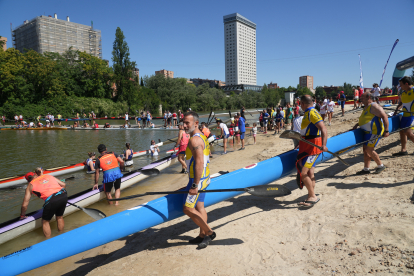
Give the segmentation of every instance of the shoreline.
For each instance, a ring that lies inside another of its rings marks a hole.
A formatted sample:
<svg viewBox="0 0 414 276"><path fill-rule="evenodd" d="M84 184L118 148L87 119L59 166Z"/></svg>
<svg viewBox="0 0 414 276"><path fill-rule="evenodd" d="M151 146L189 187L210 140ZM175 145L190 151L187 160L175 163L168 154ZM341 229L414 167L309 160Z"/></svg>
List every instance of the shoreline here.
<svg viewBox="0 0 414 276"><path fill-rule="evenodd" d="M191 275L197 270L202 270L205 275L234 275L247 274L256 275L271 274L282 275L365 274L370 272L380 275L387 273L413 273L414 245L414 227L412 223L414 213L410 199L414 189L412 164L414 160L412 155L396 158L391 158L391 154L400 150L399 136L395 134L380 141L376 149L387 168L384 172L378 175L354 176L363 167L362 148L357 149L342 156L352 166L346 167L334 159L318 165L315 170L316 192L322 200L309 210L299 210L295 204L307 196L307 189L299 190L296 185L296 174L277 180L273 184L283 184L293 191L291 195L278 199L259 198L244 194L208 207L209 223L218 236L205 250L196 250L196 246L188 244L188 239L195 237L198 233L196 226L188 217L181 217L32 271L23 275L118 275L143 275L152 274ZM232 171L269 158L293 148L293 141L281 139L270 134L258 134L257 145L252 145L252 138L247 139L247 150L234 152L221 156L214 154L210 169L212 173L222 170ZM333 119L333 125L327 128L329 137L349 129L359 117L360 111ZM167 182L146 186L144 190L164 189L168 190L182 187L186 177L172 172L180 166L176 164L162 180L175 176ZM157 197L145 197L135 205ZM408 152L414 151L413 143L408 143ZM221 152L222 147L215 147Z"/></svg>

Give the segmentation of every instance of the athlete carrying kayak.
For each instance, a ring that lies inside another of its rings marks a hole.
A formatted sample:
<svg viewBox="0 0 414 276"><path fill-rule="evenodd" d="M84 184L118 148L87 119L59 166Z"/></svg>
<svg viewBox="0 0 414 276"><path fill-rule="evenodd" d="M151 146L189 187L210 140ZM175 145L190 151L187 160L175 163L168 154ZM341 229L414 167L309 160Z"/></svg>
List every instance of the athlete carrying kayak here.
<svg viewBox="0 0 414 276"><path fill-rule="evenodd" d="M29 183L26 189L24 198L21 209L20 219L25 219L25 216L32 193L45 201L43 206L42 221L43 232L46 238L50 238L51 236L50 220L56 215L57 226L60 233L64 230L64 224L63 215L65 211L67 202L67 193L65 189L65 183L50 175L43 175L43 168L36 168L35 173L31 172L28 173L24 176Z"/></svg>
<svg viewBox="0 0 414 276"><path fill-rule="evenodd" d="M107 147L103 144L99 144L98 149L99 153L101 154L95 162L95 185L93 186L93 190L98 189L99 171L102 167L103 175L103 185L104 189L107 199L112 199L111 192L113 186L115 189L115 198L119 198L120 196L121 177L124 175L120 172L124 170L124 162L121 157L116 154L112 152L107 152ZM116 201L114 205L118 205L118 201ZM111 206L112 202L107 201Z"/></svg>
<svg viewBox="0 0 414 276"><path fill-rule="evenodd" d="M299 150L296 165L298 172L298 185L301 190L305 185L308 191L308 196L305 201L298 203L299 206L307 208L311 207L321 200L315 195L315 187L316 183L314 173L315 163L320 153L328 151L327 145L327 131L321 116L313 106L312 96L307 95L301 96L300 103L301 107L304 111L304 115L302 120L300 132L303 138L316 145L322 148L324 150L321 150L302 141L299 142Z"/></svg>
<svg viewBox="0 0 414 276"><path fill-rule="evenodd" d="M386 167L382 163L380 159L378 154L374 150L379 141L382 137L389 137L388 124L389 124L388 117L381 106L375 102L375 97L372 93L368 92L361 95L361 100L364 106L364 108L360 116L359 121L354 127L355 130L359 126L364 132L364 138L367 142L363 145L364 161L364 169L356 173L358 175L370 174L369 166L372 158L377 164L377 166L374 173L377 174L383 171Z"/></svg>
<svg viewBox="0 0 414 276"><path fill-rule="evenodd" d="M412 124L414 120L414 96L413 81L409 76L405 76L399 80L400 87L403 91L399 96L399 102L394 113L395 116L401 106L404 113L402 117L401 116L400 128L406 128ZM411 129L410 128L400 131L401 147L401 151L392 155L395 156L403 156L408 154L406 147L407 141L407 137L414 142L414 135Z"/></svg>
<svg viewBox="0 0 414 276"><path fill-rule="evenodd" d="M206 137L199 129L199 117L197 113L192 111L190 111L184 114L184 131L191 136L185 152L189 179L186 189L190 192L182 198L184 201L183 212L193 220L200 228L200 233L196 238L189 240L189 243L194 244L198 244L198 248L206 248L216 235L207 223L207 213L204 207L204 203L205 193L198 193L199 190L205 190L210 183L209 157L210 147Z"/></svg>

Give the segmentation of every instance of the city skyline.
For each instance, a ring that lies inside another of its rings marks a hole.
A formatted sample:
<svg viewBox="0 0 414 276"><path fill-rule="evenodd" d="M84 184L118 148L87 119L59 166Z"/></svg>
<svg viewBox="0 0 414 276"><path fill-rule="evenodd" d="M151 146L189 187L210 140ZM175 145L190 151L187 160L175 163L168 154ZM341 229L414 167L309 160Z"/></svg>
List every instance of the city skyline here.
<svg viewBox="0 0 414 276"><path fill-rule="evenodd" d="M298 76L310 75L315 78L314 88L318 86L341 85L345 82L358 86L359 80L359 65L358 54L361 54L365 87L375 82L379 83L385 63L395 39L401 39L389 62L382 87L391 86L391 77L396 63L413 55L414 40L406 34L406 24L389 20L372 20L367 15L382 14L385 9L388 14L401 14L400 8L387 1L371 1L362 2L354 0L344 3L317 3L306 8L306 1L294 1L287 3L266 3L266 9L262 9L261 1L253 5L248 1L230 1L220 4L221 10L201 10L202 4L188 5L184 2L177 6L169 2L155 3L136 3L130 0L123 3L129 8L119 10L109 9L99 1L93 0L87 3L76 1L72 3L58 3L50 1L29 2L22 6L15 2L0 2L0 35L8 38L7 47L11 47L10 22L15 26L20 25L23 21L37 16L58 14L60 18L71 17L71 21L87 25L93 20L96 28L102 30L103 59L111 60L112 44L115 38L115 29L119 26L124 32L131 54L131 60L136 61L141 75L153 75L155 71L164 68L174 71L177 76L196 78L225 80L225 68L223 48L222 19L224 15L236 12L252 20L260 27L257 32L257 85L273 82L285 87L298 85ZM400 5L409 10L414 8L413 1L402 1ZM86 5L82 10L75 7L81 3ZM335 14L335 18L329 19L328 14Z"/></svg>

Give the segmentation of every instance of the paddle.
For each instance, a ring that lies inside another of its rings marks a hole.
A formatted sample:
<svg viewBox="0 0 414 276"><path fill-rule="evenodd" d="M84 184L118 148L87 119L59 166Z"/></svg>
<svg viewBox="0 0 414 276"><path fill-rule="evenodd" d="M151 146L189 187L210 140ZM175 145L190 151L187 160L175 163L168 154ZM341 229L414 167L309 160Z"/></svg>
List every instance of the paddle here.
<svg viewBox="0 0 414 276"><path fill-rule="evenodd" d="M232 118L231 111L229 109L229 113L230 119Z"/></svg>
<svg viewBox="0 0 414 276"><path fill-rule="evenodd" d="M369 140L364 141L348 147L337 152L335 153L339 155L344 153L349 150L356 147L368 142L381 138L387 138L383 136L378 136ZM408 129L414 127L414 126L410 125L410 126L400 129L394 131L390 133L389 134L389 135L394 134L403 130Z"/></svg>
<svg viewBox="0 0 414 276"><path fill-rule="evenodd" d="M200 193L228 192L246 192L250 194L255 196L266 197L280 197L285 196L291 194L291 191L283 185L278 185L275 184L271 185L263 185L244 188L226 189L201 190L197 191ZM148 192L144 194L133 195L121 198L115 199L107 199L110 201L114 201L125 200L144 196L148 195L167 194L186 194L189 192L186 190L180 190L176 191L152 192Z"/></svg>
<svg viewBox="0 0 414 276"><path fill-rule="evenodd" d="M214 118L215 113L213 111L211 114L212 116L210 121L208 121L207 125L211 124L211 123Z"/></svg>
<svg viewBox="0 0 414 276"><path fill-rule="evenodd" d="M322 150L322 147L320 147L308 141L303 138L302 137L300 133L290 130L285 130L280 136L280 138L289 139L294 139L302 141L319 149ZM349 166L350 166L348 163L341 158L340 159L339 155L330 151L326 151L340 160L344 165Z"/></svg>
<svg viewBox="0 0 414 276"><path fill-rule="evenodd" d="M207 125L210 119L212 114L212 109L207 120Z"/></svg>
<svg viewBox="0 0 414 276"><path fill-rule="evenodd" d="M96 220L99 220L104 218L107 216L104 213L99 210L90 208L84 208L69 202L66 203L80 209L81 210L91 217Z"/></svg>

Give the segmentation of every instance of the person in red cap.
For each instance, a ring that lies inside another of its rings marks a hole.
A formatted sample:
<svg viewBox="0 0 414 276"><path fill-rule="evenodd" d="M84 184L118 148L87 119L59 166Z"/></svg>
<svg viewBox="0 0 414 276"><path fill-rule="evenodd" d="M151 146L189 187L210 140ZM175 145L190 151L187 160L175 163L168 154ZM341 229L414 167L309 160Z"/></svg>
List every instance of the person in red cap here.
<svg viewBox="0 0 414 276"><path fill-rule="evenodd" d="M24 198L21 209L20 219L25 219L25 216L30 199L32 193L45 200L45 204L43 206L42 220L43 232L46 238L50 238L51 236L50 220L56 215L57 225L59 232L63 231L64 225L63 214L64 214L67 202L67 194L65 189L65 183L50 175L43 175L43 168L36 168L35 173L29 172L24 176L29 183L26 189Z"/></svg>
<svg viewBox="0 0 414 276"><path fill-rule="evenodd" d="M342 113L342 116L344 116L344 110L346 99L346 95L345 97L344 91L340 91L340 101Z"/></svg>

